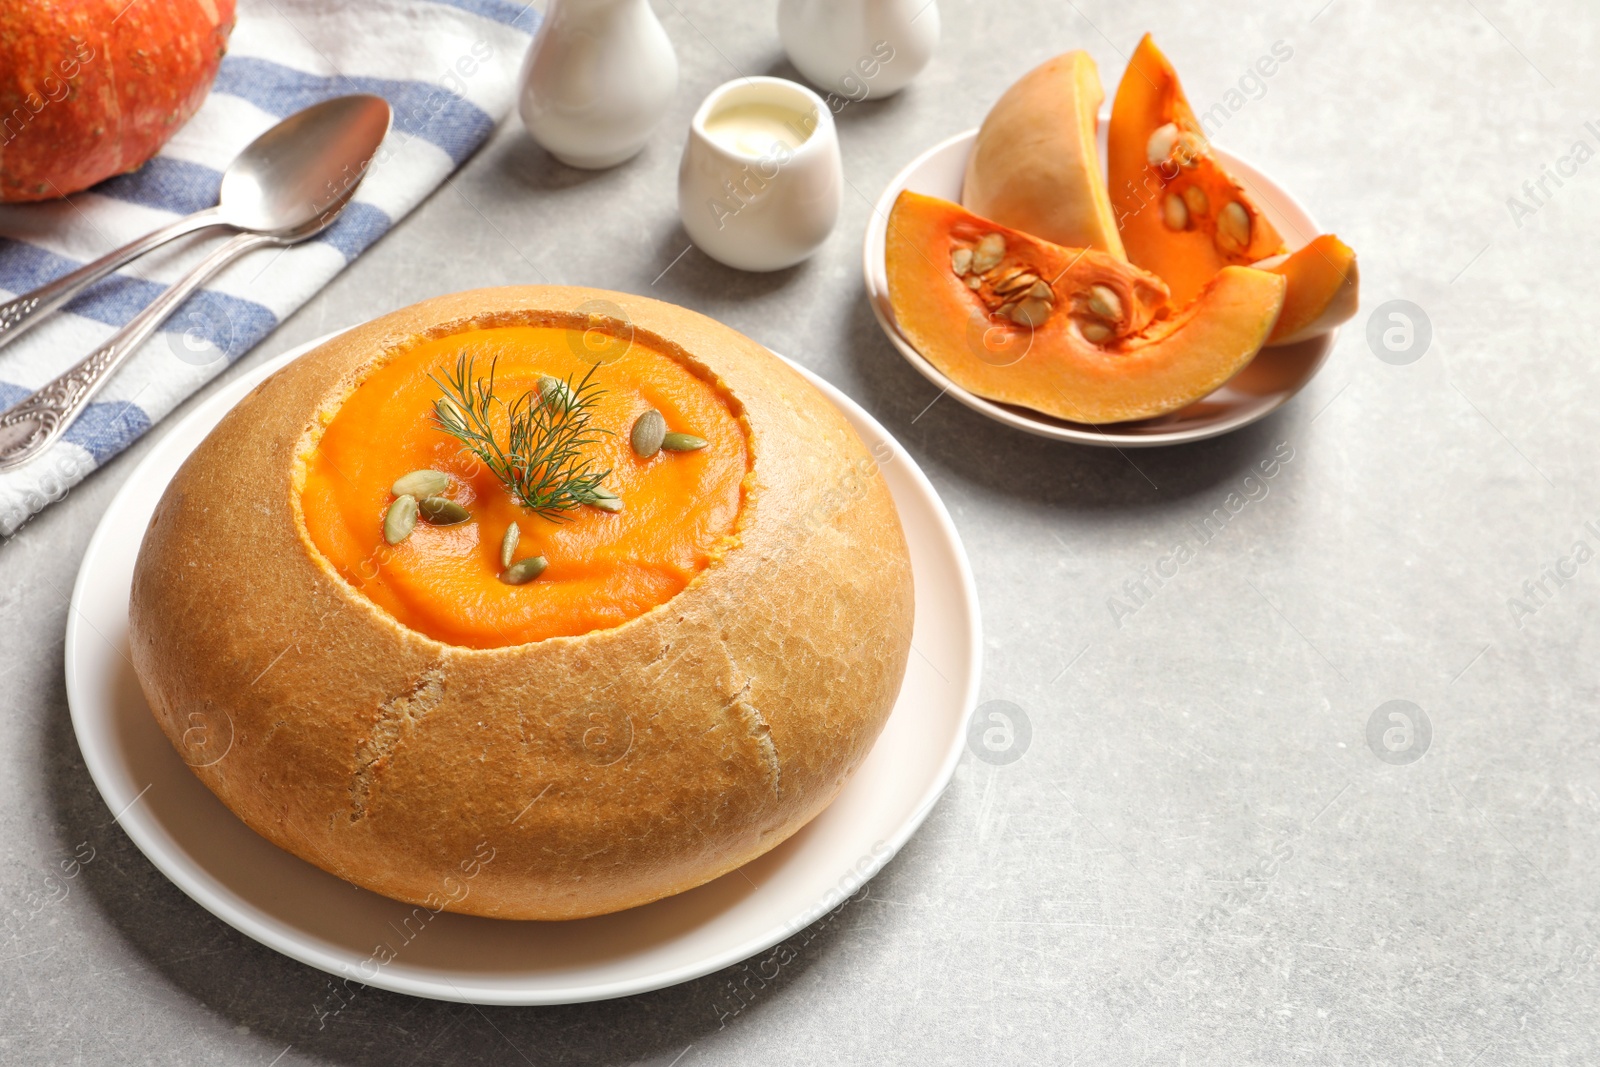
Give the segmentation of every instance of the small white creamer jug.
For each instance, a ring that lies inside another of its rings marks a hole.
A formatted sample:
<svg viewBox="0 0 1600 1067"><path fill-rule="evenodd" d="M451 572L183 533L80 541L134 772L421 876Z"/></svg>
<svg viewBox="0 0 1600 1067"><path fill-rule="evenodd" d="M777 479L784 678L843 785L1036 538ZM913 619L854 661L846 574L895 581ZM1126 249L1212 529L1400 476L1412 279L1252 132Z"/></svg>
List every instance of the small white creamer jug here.
<svg viewBox="0 0 1600 1067"><path fill-rule="evenodd" d="M700 249L718 261L744 271L772 271L795 265L816 251L833 230L840 210L843 184L842 164L836 129L826 103L812 91L792 81L769 77L747 77L728 82L711 92L693 117L680 165L678 194L680 215L687 234Z"/></svg>

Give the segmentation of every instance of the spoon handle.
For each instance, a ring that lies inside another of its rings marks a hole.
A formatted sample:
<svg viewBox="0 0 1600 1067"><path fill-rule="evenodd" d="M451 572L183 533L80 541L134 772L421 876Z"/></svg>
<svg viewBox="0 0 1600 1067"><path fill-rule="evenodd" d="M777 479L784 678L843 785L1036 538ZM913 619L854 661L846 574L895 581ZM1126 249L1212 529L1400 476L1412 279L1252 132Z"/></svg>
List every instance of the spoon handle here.
<svg viewBox="0 0 1600 1067"><path fill-rule="evenodd" d="M0 348L14 340L46 314L63 304L89 285L136 258L176 238L198 230L224 225L214 207L177 220L57 279L0 305Z"/></svg>
<svg viewBox="0 0 1600 1067"><path fill-rule="evenodd" d="M201 285L239 255L260 246L286 243L277 237L243 232L214 250L189 273L160 296L87 357L0 415L0 473L20 466L54 443L71 425L120 366Z"/></svg>

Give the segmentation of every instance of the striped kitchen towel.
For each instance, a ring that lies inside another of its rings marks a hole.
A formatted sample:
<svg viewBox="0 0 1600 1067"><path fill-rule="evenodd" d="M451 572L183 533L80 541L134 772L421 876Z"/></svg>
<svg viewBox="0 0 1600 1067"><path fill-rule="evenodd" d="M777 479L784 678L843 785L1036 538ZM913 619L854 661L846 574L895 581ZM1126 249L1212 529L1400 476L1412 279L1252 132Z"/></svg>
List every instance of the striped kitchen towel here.
<svg viewBox="0 0 1600 1067"><path fill-rule="evenodd" d="M517 68L540 16L521 0L376 0L331 4L321 0L245 0L211 94L197 114L144 166L63 201L0 206L0 292L9 297L32 289L176 218L216 203L222 171L244 146L280 119L317 101L354 92L381 94L394 108L392 129L356 196L336 223L316 239L288 249L257 250L236 262L193 296L117 374L61 441L20 470L0 474L0 536L8 534L134 440L273 329L424 198L482 144L515 102ZM212 234L178 242L106 278L0 352L0 409L7 408L93 350L224 238Z"/></svg>

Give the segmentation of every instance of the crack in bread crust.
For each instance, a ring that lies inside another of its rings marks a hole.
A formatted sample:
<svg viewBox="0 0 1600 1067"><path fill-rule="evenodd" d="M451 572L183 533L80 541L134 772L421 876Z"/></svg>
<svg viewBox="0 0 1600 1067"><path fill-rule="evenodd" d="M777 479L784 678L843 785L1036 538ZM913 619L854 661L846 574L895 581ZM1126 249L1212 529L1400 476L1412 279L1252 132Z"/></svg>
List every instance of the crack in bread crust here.
<svg viewBox="0 0 1600 1067"><path fill-rule="evenodd" d="M746 732L754 742L765 763L767 776L774 794L781 797L781 764L769 725L759 709L748 699L752 682L747 677L726 706L736 713Z"/></svg>
<svg viewBox="0 0 1600 1067"><path fill-rule="evenodd" d="M356 823L365 818L378 775L406 734L440 702L444 695L444 671L436 664L424 670L410 690L392 698L381 705L367 737L362 739L356 754L356 765L350 786L351 804L350 823Z"/></svg>

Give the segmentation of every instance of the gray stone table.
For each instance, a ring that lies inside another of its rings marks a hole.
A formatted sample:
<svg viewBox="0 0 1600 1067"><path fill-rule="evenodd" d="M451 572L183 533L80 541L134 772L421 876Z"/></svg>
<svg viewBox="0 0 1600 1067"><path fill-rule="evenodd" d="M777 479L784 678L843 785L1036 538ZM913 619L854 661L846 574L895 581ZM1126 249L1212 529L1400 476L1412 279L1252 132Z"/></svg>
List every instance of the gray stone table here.
<svg viewBox="0 0 1600 1067"><path fill-rule="evenodd" d="M1595 236L1600 233L1600 16L1592 2L1301 0L1279 4L945 0L945 39L932 66L902 97L851 105L838 117L849 185L839 229L812 262L772 276L736 274L690 249L674 213L681 132L705 91L738 73L791 73L776 41L774 4L665 0L657 4L684 66L674 112L641 157L612 171L585 174L555 164L511 120L458 175L228 375L326 332L448 290L545 280L646 292L712 314L816 370L874 411L926 469L954 515L975 569L986 630L983 699L1015 703L1032 721L1031 747L1003 766L968 755L922 831L858 899L793 941L797 957L769 981L744 966L631 1000L549 1009L481 1009L373 991L318 1027L327 978L225 927L167 882L124 837L92 785L71 732L62 681L65 598L98 517L162 427L0 546L0 900L10 939L0 956L0 1062L23 1064L569 1064L926 1063L1578 1065L1600 1060L1600 715L1600 562L1600 521ZM1217 140L1270 170L1362 255L1365 305L1318 379L1284 410L1250 429L1191 448L1122 453L1042 442L988 422L938 394L880 336L863 297L858 252L871 201L904 161L935 140L975 124L1008 81L1056 51L1087 47L1111 84L1144 30L1155 29L1198 103L1219 100L1277 40L1294 54L1232 114ZM1410 300L1432 326L1429 347L1409 364L1380 360L1366 338L1369 313L1390 300ZM85 840L98 851L61 901L30 911L44 876ZM1391 699L1414 704L1412 735L1369 744L1369 721ZM1158 582L1146 577L1182 542L1193 556ZM1206 540L1194 525L1220 508L1229 521ZM1250 476L1276 454L1273 477Z"/></svg>

